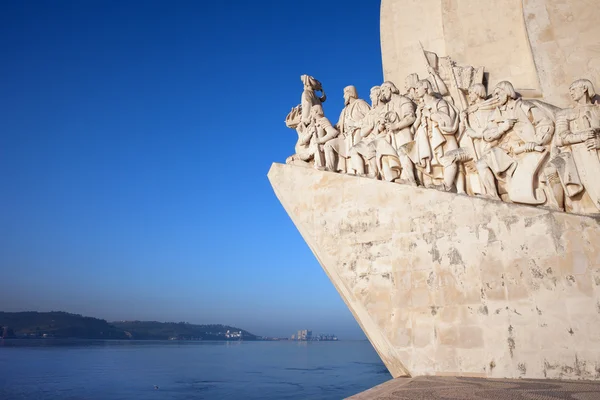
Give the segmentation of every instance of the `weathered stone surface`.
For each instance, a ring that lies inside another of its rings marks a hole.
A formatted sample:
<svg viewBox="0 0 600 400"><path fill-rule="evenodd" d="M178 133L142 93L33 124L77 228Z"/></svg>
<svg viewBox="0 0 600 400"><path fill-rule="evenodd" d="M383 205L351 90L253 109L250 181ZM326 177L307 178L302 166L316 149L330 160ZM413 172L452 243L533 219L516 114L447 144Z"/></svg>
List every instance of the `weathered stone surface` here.
<svg viewBox="0 0 600 400"><path fill-rule="evenodd" d="M494 379L455 377L433 377L404 378L394 379L348 398L348 400L389 400L422 399L469 400L482 400L486 399L503 400L523 400L590 399L600 398L600 382L557 380L507 379Z"/></svg>
<svg viewBox="0 0 600 400"><path fill-rule="evenodd" d="M268 176L278 198L393 376L448 375L518 378L600 378L600 219L460 195L289 165L273 164Z"/></svg>
<svg viewBox="0 0 600 400"><path fill-rule="evenodd" d="M595 0L498 0L492 1L470 0L381 0L381 41L384 77L400 85L409 73L417 72L421 76L426 76L426 67L419 52L419 40L426 49L442 55L450 55L459 63L485 66L490 78L489 88L503 80L510 80L525 97L541 97L546 101L564 108L569 104L568 86L576 78L586 78L596 82L600 79L600 50L597 45L599 32L600 10Z"/></svg>

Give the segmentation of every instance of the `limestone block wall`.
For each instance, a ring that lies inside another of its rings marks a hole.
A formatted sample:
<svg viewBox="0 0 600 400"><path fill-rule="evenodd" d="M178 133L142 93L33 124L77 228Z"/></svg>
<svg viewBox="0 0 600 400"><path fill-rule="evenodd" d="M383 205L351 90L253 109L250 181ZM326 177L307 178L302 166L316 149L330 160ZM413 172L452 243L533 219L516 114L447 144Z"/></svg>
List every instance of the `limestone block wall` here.
<svg viewBox="0 0 600 400"><path fill-rule="evenodd" d="M596 86L600 85L600 7L597 0L523 0L524 17L535 63L544 96L560 106L569 105L568 89L573 80L580 78L590 79Z"/></svg>
<svg viewBox="0 0 600 400"><path fill-rule="evenodd" d="M501 377L600 379L600 219L505 203L287 165L273 164L268 176L278 198L394 377L406 375L451 375Z"/></svg>
<svg viewBox="0 0 600 400"><path fill-rule="evenodd" d="M402 86L405 78L409 73L418 72L420 76L426 76L426 67L420 53L419 40L425 49L436 52L439 56L450 56L459 63L485 67L489 75L490 88L503 79L511 81L524 97L539 97L560 107L565 107L569 104L568 87L575 79L586 78L600 85L599 63L600 51L597 38L600 34L600 8L595 0L382 0L380 28L384 79L392 81Z"/></svg>

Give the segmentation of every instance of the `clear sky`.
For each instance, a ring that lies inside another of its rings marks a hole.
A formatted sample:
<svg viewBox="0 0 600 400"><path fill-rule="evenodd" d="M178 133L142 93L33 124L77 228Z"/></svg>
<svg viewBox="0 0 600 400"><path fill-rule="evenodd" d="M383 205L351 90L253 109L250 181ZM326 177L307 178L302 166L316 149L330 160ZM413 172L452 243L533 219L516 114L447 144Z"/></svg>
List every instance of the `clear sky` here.
<svg viewBox="0 0 600 400"><path fill-rule="evenodd" d="M363 338L360 329L275 196L266 175L272 162L283 162L294 150L297 134L284 126L285 115L301 100L301 74L311 74L322 82L328 96L324 112L335 123L343 106L342 88L354 83L362 98L368 99L369 88L382 82L379 34L379 0L286 1L282 0L156 1L20 1L0 1L0 305L2 311L37 310L62 310L111 320L130 319L233 324L260 335L290 335L299 329L336 333L343 338Z"/></svg>

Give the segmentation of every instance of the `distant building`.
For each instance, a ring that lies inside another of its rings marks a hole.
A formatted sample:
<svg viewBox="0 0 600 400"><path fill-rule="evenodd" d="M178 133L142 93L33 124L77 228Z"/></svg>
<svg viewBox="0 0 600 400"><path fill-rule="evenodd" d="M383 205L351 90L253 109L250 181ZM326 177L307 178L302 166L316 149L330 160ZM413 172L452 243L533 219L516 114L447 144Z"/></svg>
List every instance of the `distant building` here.
<svg viewBox="0 0 600 400"><path fill-rule="evenodd" d="M297 340L305 341L308 340L309 335L308 334L310 331L310 336L312 336L312 331L304 330L299 330L298 333Z"/></svg>
<svg viewBox="0 0 600 400"><path fill-rule="evenodd" d="M307 341L320 340L320 336L313 336L313 332L310 330L299 330L296 336L292 335L291 340Z"/></svg>
<svg viewBox="0 0 600 400"><path fill-rule="evenodd" d="M242 331L233 331L227 330L225 334L225 337L228 338L241 338L242 336Z"/></svg>

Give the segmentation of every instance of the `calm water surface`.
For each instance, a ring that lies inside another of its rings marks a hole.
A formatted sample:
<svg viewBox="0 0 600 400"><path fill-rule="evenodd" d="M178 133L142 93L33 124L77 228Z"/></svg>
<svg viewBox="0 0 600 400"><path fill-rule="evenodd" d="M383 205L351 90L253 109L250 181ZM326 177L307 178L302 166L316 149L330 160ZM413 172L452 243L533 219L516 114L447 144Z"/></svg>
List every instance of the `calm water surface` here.
<svg viewBox="0 0 600 400"><path fill-rule="evenodd" d="M287 399L340 399L357 393L392 378L368 341L313 342L171 342L125 341L90 341L0 340L0 400L23 399L47 400L52 399L83 399L114 400L149 399L259 399L264 400Z"/></svg>

